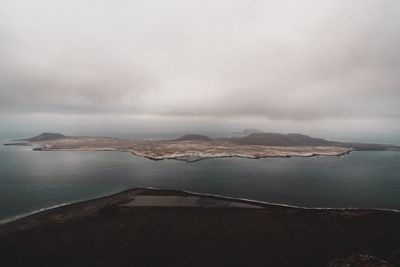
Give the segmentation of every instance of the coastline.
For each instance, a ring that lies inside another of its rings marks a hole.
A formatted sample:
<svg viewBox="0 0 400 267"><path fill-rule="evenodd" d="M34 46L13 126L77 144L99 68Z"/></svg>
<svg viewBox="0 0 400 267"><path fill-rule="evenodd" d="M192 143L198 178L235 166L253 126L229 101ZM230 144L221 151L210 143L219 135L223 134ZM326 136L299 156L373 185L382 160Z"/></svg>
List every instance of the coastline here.
<svg viewBox="0 0 400 267"><path fill-rule="evenodd" d="M17 221L28 217L39 213L65 206L70 205L75 203L79 203L79 201L77 202L69 202L51 206L49 207L42 208L32 211L20 214L6 218L0 220L0 226L3 225Z"/></svg>
<svg viewBox="0 0 400 267"><path fill-rule="evenodd" d="M59 204L52 206L21 214L0 220L0 226L16 222L20 220L29 219L29 217L48 212L63 207L72 207L75 205L79 205L111 197L116 197L137 190L151 190L155 192L172 192L181 193L193 196L214 198L220 200L231 201L255 205L260 205L264 207L280 209L278 208L287 208L302 211L322 211L345 212L364 212L362 211L371 212L378 211L387 212L400 213L400 210L383 208L372 208L348 207L344 208L326 207L307 207L281 203L269 202L246 198L224 196L224 195L204 193L195 192L187 190L173 189L165 189L153 187L136 187L123 190L115 193L107 194L84 200Z"/></svg>
<svg viewBox="0 0 400 267"><path fill-rule="evenodd" d="M33 146L33 150L38 151L118 151L129 152L135 155L153 160L162 160L171 159L189 162L193 162L205 159L218 158L227 158L232 157L254 159L280 157L288 158L295 157L338 156L342 156L350 153L353 151L400 151L400 147L393 145L383 144L351 143L332 141L319 138L315 138L300 134L257 133L250 134L244 137L236 138L219 138L213 139L207 136L194 134L187 134L179 138L170 140L145 140L123 139L112 137L88 136L68 136L57 133L43 133L30 138L17 140L3 145Z"/></svg>
<svg viewBox="0 0 400 267"><path fill-rule="evenodd" d="M371 255L384 259L399 249L400 231L400 211L365 209L324 209L302 208L234 198L176 190L140 188L132 188L115 194L70 204L42 211L8 223L0 225L0 265L9 266L43 265L52 266L130 266L134 263L139 266L217 266L223 265L256 266L326 266L329 262L356 253Z"/></svg>
<svg viewBox="0 0 400 267"><path fill-rule="evenodd" d="M206 154L200 155L197 153L188 153L178 155L152 156L148 155L132 150L127 149L105 148L48 148L39 146L32 149L32 150L37 151L42 151L46 152L55 151L88 151L92 152L101 151L106 151L127 152L139 157L146 158L154 161L167 160L175 160L184 161L189 163L207 159L230 158L256 159L271 158L289 158L302 157L306 158L315 157L323 157L336 156L338 157L347 155L354 151L354 149L348 148L347 150L335 153L330 154L322 153L306 153L302 154L272 155L260 155L256 156L252 155L234 154L222 154L212 155Z"/></svg>

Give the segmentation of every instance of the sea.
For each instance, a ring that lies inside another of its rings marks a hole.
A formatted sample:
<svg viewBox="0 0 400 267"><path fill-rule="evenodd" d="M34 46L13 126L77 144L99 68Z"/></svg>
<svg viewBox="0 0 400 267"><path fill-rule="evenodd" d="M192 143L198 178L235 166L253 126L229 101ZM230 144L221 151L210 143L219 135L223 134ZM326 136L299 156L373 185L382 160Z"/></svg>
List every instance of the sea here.
<svg viewBox="0 0 400 267"><path fill-rule="evenodd" d="M273 203L312 208L371 208L400 210L400 152L353 152L348 155L338 157L286 158L245 159L235 158L208 159L190 163L174 160L155 161L135 156L127 152L102 151L98 152L76 151L34 151L29 147L0 145L0 222L7 222L49 208L108 195L135 187L146 187L181 190L255 200ZM4 144L12 138L3 136L0 140Z"/></svg>

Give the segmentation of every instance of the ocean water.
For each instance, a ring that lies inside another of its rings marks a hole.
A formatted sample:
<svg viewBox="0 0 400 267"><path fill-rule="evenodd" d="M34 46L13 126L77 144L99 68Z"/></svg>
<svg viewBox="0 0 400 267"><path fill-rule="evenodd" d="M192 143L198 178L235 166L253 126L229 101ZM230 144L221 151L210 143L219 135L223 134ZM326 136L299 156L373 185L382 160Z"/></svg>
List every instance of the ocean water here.
<svg viewBox="0 0 400 267"><path fill-rule="evenodd" d="M289 158L269 158L256 160L235 158L211 159L190 163L172 160L154 161L123 152L111 152L33 151L28 147L0 146L0 221L42 209L110 194L133 187L152 187L184 190L259 200L268 202L308 207L334 207L343 208L350 207L395 209L400 210L400 152L355 152L342 157Z"/></svg>

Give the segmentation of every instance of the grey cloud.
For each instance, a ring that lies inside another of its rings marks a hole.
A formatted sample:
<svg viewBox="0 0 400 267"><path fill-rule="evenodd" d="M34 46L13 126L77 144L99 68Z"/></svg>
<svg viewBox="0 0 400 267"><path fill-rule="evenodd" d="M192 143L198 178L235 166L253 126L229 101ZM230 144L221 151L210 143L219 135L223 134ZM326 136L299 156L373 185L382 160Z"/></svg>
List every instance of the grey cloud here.
<svg viewBox="0 0 400 267"><path fill-rule="evenodd" d="M248 116L287 120L316 120L326 118L400 118L400 52L400 2L387 0L323 1L231 1L227 2L205 1L197 3L186 1L123 1L118 4L105 1L46 1L39 6L33 1L17 1L2 1L0 9L0 113L31 113L40 112L70 114L74 113L150 115L171 116L204 116L217 117Z"/></svg>

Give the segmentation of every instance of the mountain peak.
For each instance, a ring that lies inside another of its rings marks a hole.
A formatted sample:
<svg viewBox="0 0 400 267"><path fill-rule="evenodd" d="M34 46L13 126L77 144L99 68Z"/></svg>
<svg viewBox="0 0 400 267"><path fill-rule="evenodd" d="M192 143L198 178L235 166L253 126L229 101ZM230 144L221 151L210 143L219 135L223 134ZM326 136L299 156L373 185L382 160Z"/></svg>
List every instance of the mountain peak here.
<svg viewBox="0 0 400 267"><path fill-rule="evenodd" d="M25 139L21 139L24 141L28 141L32 142L37 141L43 141L54 140L66 138L68 136L63 135L59 133L44 132L36 136L29 138Z"/></svg>
<svg viewBox="0 0 400 267"><path fill-rule="evenodd" d="M187 134L183 136L174 140L178 141L210 141L214 140L207 136L198 134Z"/></svg>

